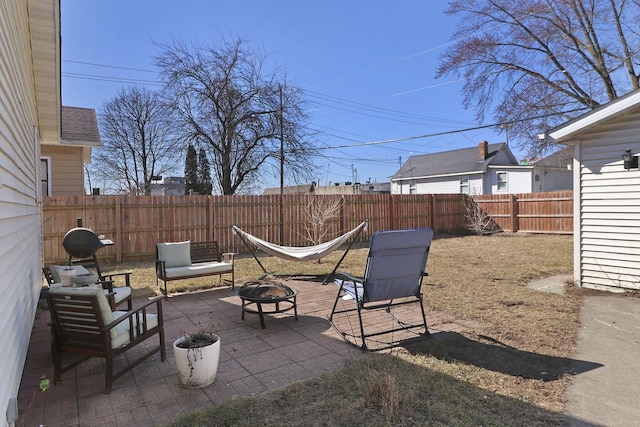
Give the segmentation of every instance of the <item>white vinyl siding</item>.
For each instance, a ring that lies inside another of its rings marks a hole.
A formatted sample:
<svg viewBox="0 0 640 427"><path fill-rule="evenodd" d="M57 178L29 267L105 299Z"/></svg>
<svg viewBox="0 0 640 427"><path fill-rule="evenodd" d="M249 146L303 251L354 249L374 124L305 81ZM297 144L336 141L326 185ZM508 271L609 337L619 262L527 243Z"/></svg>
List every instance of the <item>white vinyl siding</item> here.
<svg viewBox="0 0 640 427"><path fill-rule="evenodd" d="M415 194L460 194L460 181L461 175L432 178L415 179ZM483 183L481 174L469 175L469 189L471 194L482 194ZM410 180L396 181L392 182L392 194L410 194Z"/></svg>
<svg viewBox="0 0 640 427"><path fill-rule="evenodd" d="M70 195L77 196L86 194L83 175L84 167L82 159L82 147L75 147L47 145L42 145L42 155L51 157L51 168L52 178L51 185L52 195L56 196L61 195Z"/></svg>
<svg viewBox="0 0 640 427"><path fill-rule="evenodd" d="M628 147L636 154L640 153L640 114L636 113L624 116L600 126L596 130L580 137L580 220L579 224L580 274L579 280L584 287L608 287L640 289L640 170L634 169L628 171L623 168L622 154Z"/></svg>
<svg viewBox="0 0 640 427"><path fill-rule="evenodd" d="M487 178L485 188L485 194L503 194L508 193L512 194L527 193L532 192L532 167L511 167L507 168L503 166L490 166L487 173ZM506 189L499 188L499 181L498 174L505 173L507 174Z"/></svg>
<svg viewBox="0 0 640 427"><path fill-rule="evenodd" d="M55 72L40 80L48 74L37 67L48 65L47 56L40 56L38 61L32 57L32 52L46 53L46 47L41 44L43 34L34 34L30 19L42 20L48 14L56 16L54 12L59 4L57 0L28 1L24 0L0 1L0 278L0 341L4 349L0 354L0 365L3 369L0 382L0 425L5 426L8 422L5 416L9 400L17 396L26 357L40 291L42 284L42 244L40 207L37 199L40 185L39 174L40 159L38 135L59 135L55 108L48 108L43 105L36 107L38 96L34 80L43 81L55 81L58 77ZM39 132L36 126L46 123L52 123L52 127ZM51 38L51 48L55 49L56 39ZM45 31L54 27L53 18ZM59 87L56 83L50 87Z"/></svg>

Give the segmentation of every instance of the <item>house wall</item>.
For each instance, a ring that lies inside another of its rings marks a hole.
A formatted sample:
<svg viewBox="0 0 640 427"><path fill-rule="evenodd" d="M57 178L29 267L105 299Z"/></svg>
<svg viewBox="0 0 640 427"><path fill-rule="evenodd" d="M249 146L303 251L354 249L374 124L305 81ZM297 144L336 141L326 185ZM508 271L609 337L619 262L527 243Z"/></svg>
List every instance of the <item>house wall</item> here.
<svg viewBox="0 0 640 427"><path fill-rule="evenodd" d="M85 195L84 178L83 147L66 146L42 145L41 150L41 156L51 156L52 196L73 195Z"/></svg>
<svg viewBox="0 0 640 427"><path fill-rule="evenodd" d="M460 175L451 176L416 179L415 182L416 194L460 194ZM470 194L483 194L483 185L482 174L476 174L469 177ZM403 180L399 181L392 181L391 186L391 194L410 194L410 180Z"/></svg>
<svg viewBox="0 0 640 427"><path fill-rule="evenodd" d="M514 168L495 166L491 166L486 175L484 193L482 194L505 194L528 193L532 192L532 172L530 168ZM507 172L507 190L498 190L498 181L497 177L499 172Z"/></svg>
<svg viewBox="0 0 640 427"><path fill-rule="evenodd" d="M534 175L533 188L533 192L544 192L564 190L568 190L573 189L573 172L569 169L545 168L534 168L533 177ZM538 176L538 180L536 180L536 176Z"/></svg>
<svg viewBox="0 0 640 427"><path fill-rule="evenodd" d="M0 339L3 349L0 353L0 365L3 371L0 380L0 425L9 425L5 415L10 399L17 397L42 281L41 267L42 263L41 212L38 200L38 173L39 157L38 122L33 65L30 54L32 47L29 26L28 4L26 0L0 1L0 278Z"/></svg>
<svg viewBox="0 0 640 427"><path fill-rule="evenodd" d="M633 113L616 119L602 125L595 130L581 136L579 140L575 141L576 147L574 153L580 164L579 169L576 173L576 189L579 189L579 203L574 203L578 210L575 222L576 241L574 254L576 267L575 280L586 287L596 288L603 287L640 289L640 173L639 169L625 170L621 156L628 147L633 153L640 154L640 113Z"/></svg>

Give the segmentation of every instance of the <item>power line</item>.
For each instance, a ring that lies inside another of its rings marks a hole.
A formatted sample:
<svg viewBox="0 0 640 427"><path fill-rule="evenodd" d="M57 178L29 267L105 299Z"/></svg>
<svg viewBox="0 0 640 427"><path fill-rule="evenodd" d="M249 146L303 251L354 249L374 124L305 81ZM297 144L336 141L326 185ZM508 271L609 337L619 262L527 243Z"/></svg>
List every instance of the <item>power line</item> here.
<svg viewBox="0 0 640 427"><path fill-rule="evenodd" d="M453 130L420 135L400 138L375 141L364 142L351 145L343 145L320 147L316 148L319 150L346 148L353 148L367 146L372 146L413 140L433 137L453 134L477 130L508 125L548 117L580 111L587 109L589 107L584 107L571 110L550 114L543 115L501 123L490 124L467 128Z"/></svg>
<svg viewBox="0 0 640 427"><path fill-rule="evenodd" d="M128 70L144 72L152 73L157 74L158 72L157 71L142 69L127 67L118 66L103 64L79 61L69 60L62 60L62 62L78 64L93 66L98 67L110 68Z"/></svg>
<svg viewBox="0 0 640 427"><path fill-rule="evenodd" d="M97 81L111 82L118 83L132 83L146 85L161 85L162 83L158 81L152 80L147 80L128 78L124 78L109 76L105 76L89 74L75 73L63 72L62 75L64 77Z"/></svg>

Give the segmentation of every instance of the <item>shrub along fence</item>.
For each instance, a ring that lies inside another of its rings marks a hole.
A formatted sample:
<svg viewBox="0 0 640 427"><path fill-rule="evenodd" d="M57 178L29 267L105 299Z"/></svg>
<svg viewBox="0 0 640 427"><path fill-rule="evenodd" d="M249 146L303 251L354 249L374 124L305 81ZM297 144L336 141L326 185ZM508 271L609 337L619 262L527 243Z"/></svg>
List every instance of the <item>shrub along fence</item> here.
<svg viewBox="0 0 640 427"><path fill-rule="evenodd" d="M235 225L248 232L271 242L280 243L280 196L259 196L61 196L45 197L43 201L43 250L45 264L63 262L68 258L61 244L65 233L77 225L77 220L81 218L83 226L112 240L115 244L99 250L99 259L111 262L154 258L156 242L189 240L198 241L217 240L223 251L246 251L240 239L232 233L231 226ZM366 195L324 196L342 198L343 202L337 215L325 224L329 231L326 241L355 227L365 220L369 220L368 228L360 236L360 241L367 241L375 231L424 227L432 227L436 233L459 232L465 229L465 212L460 194L437 194L433 195ZM283 211L282 244L289 246L305 246L312 243L306 238L309 220L305 212L311 196L305 195L284 195L282 205Z"/></svg>

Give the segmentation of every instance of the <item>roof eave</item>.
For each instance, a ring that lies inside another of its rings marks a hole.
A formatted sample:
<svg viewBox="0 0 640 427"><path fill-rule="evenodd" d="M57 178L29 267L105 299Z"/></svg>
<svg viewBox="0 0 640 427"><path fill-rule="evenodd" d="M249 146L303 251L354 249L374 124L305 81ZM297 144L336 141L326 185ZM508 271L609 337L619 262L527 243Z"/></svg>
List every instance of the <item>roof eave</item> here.
<svg viewBox="0 0 640 427"><path fill-rule="evenodd" d="M61 80L60 25L60 0L36 1L32 0L28 2L29 14L29 25L31 37L31 51L33 67L33 74L39 133L42 142L59 143L61 132Z"/></svg>
<svg viewBox="0 0 640 427"><path fill-rule="evenodd" d="M628 109L640 106L640 90L637 90L625 96L619 98L599 108L584 114L553 129L544 134L551 142L560 143L566 143L577 135L586 131L598 125L603 122L624 114Z"/></svg>

